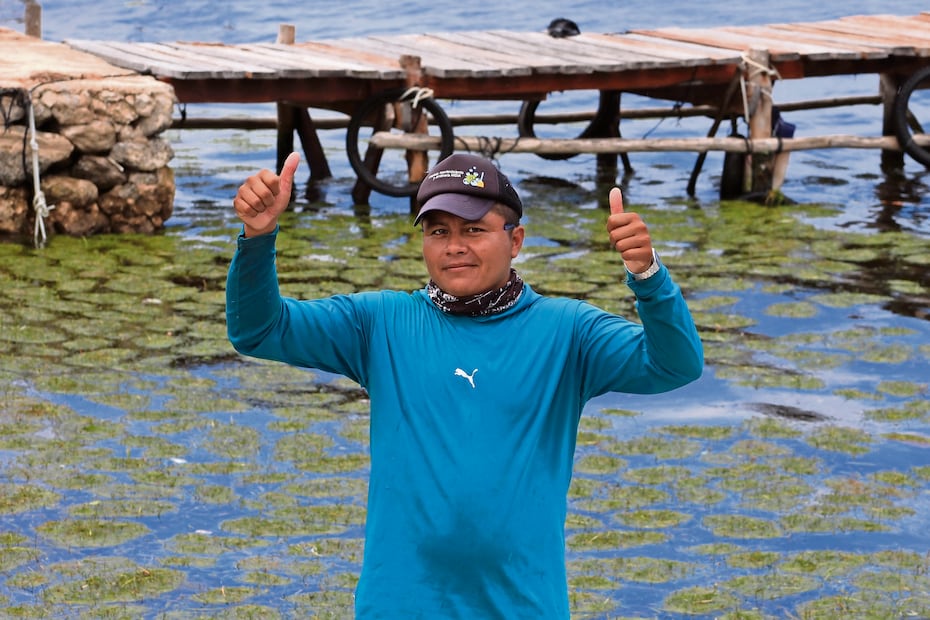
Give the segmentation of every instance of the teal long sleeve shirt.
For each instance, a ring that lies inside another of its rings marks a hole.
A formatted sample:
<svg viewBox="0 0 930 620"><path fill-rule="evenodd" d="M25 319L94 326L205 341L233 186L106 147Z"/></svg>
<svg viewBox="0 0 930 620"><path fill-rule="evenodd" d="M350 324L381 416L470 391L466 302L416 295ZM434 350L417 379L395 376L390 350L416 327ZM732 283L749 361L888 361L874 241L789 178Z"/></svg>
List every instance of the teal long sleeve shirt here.
<svg viewBox="0 0 930 620"><path fill-rule="evenodd" d="M275 269L275 234L248 239L240 236L227 279L227 321L230 343L242 354L340 374L357 382L369 392L371 465L363 567L356 594L356 618L568 619L569 611L566 580L564 526L578 422L586 401L609 391L648 394L676 389L700 377L703 366L702 346L683 297L664 266L648 280L627 282L636 295L640 324L603 311L584 301L541 296L527 285L517 305L499 314L477 318L447 314L438 309L423 290L370 292L301 301L280 296Z"/></svg>

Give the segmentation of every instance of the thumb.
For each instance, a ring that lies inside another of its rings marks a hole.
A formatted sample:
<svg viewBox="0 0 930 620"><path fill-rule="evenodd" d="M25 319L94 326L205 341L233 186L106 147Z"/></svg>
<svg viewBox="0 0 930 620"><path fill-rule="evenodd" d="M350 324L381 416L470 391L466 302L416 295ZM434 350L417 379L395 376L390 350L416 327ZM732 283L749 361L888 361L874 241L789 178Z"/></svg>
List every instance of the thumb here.
<svg viewBox="0 0 930 620"><path fill-rule="evenodd" d="M300 161L300 155L296 152L292 152L286 159L283 165L279 178L279 194L290 198L293 185L293 180Z"/></svg>
<svg viewBox="0 0 930 620"><path fill-rule="evenodd" d="M624 212L622 192L619 187L613 187L610 191L608 196L610 211L611 214L619 214Z"/></svg>

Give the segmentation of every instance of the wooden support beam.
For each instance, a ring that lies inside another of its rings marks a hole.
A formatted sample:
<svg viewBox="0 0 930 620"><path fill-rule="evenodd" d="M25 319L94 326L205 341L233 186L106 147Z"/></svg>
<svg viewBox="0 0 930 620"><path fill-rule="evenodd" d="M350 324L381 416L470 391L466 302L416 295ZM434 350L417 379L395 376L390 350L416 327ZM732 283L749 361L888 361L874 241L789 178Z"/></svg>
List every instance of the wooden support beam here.
<svg viewBox="0 0 930 620"><path fill-rule="evenodd" d="M897 91L904 79L896 75L884 73L879 76L879 86L880 96L883 104L882 127L883 136L896 136L894 127L893 108ZM882 171L887 172L903 169L905 163L903 151L883 150L880 165Z"/></svg>
<svg viewBox="0 0 930 620"><path fill-rule="evenodd" d="M755 142L772 136L772 92L773 82L768 49L752 49L747 53L744 65L744 74L746 89L744 105L747 109L750 139ZM771 152L755 151L746 156L746 175L744 179L744 192L766 192L772 189L773 159Z"/></svg>
<svg viewBox="0 0 930 620"><path fill-rule="evenodd" d="M294 149L293 135L296 124L296 111L294 107L280 101L276 103L277 119L276 170L280 174L285 160ZM294 44L296 28L290 24L280 24L276 43L282 44Z"/></svg>
<svg viewBox="0 0 930 620"><path fill-rule="evenodd" d="M770 137L756 140L737 138L702 137L690 138L656 139L597 138L579 139L493 138L481 136L455 136L456 149L480 152L490 143L497 145L500 153L547 153L560 154L646 152L699 152L718 151L738 153L760 153L773 154L779 152L839 148L901 150L895 136L865 137L846 135L829 135L816 137L800 137L781 139ZM395 134L381 130L372 135L368 142L381 149L439 150L441 137L415 134ZM930 145L930 134L914 135L914 141L921 145Z"/></svg>

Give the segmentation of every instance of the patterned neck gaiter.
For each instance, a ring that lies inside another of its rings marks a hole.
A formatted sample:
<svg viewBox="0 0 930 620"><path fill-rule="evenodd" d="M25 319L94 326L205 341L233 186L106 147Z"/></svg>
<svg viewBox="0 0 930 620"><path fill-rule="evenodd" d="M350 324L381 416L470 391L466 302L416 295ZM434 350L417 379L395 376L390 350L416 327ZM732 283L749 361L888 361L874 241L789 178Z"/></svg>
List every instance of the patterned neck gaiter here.
<svg viewBox="0 0 930 620"><path fill-rule="evenodd" d="M431 279L427 286L427 293L436 306L444 312L456 315L476 316L485 316L502 312L514 306L523 292L524 284L522 278L511 268L510 278L502 287L466 297L460 298L442 291Z"/></svg>

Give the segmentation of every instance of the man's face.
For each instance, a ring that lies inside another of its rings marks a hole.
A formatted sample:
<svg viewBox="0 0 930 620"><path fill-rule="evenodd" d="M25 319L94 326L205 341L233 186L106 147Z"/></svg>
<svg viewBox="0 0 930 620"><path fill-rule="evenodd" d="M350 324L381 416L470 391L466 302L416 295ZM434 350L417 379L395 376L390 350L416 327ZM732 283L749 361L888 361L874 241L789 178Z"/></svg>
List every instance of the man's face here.
<svg viewBox="0 0 930 620"><path fill-rule="evenodd" d="M444 292L460 297L481 293L504 285L509 278L512 259L517 256L522 246L525 232L523 227L519 225L510 230L505 230L506 218L492 210L479 220L470 221L443 211L431 211L425 215L422 222L423 234L423 255L430 277Z"/></svg>

